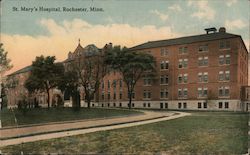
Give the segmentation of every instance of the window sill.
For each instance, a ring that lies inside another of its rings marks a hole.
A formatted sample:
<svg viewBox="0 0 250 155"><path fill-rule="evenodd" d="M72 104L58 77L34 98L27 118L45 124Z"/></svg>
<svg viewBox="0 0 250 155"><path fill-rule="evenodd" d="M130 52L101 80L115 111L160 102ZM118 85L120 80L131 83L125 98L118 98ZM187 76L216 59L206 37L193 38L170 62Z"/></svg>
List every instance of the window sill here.
<svg viewBox="0 0 250 155"><path fill-rule="evenodd" d="M144 85L142 86L149 87L153 85L151 85Z"/></svg>
<svg viewBox="0 0 250 155"><path fill-rule="evenodd" d="M168 84L159 84L162 86L168 86Z"/></svg>
<svg viewBox="0 0 250 155"><path fill-rule="evenodd" d="M218 98L222 99L223 98L227 98L227 99L231 97L229 96L218 96Z"/></svg>
<svg viewBox="0 0 250 155"><path fill-rule="evenodd" d="M231 50L231 48L224 48L220 49L219 47L219 51L224 51Z"/></svg>

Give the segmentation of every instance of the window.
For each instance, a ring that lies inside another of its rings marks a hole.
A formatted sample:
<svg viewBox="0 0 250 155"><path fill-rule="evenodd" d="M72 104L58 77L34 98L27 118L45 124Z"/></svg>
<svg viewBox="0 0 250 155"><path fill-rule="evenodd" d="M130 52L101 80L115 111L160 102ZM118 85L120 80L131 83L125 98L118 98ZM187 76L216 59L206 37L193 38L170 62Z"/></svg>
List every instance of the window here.
<svg viewBox="0 0 250 155"><path fill-rule="evenodd" d="M219 58L219 64L222 65L224 64L224 55L220 55Z"/></svg>
<svg viewBox="0 0 250 155"><path fill-rule="evenodd" d="M143 107L146 107L146 103L143 103Z"/></svg>
<svg viewBox="0 0 250 155"><path fill-rule="evenodd" d="M123 84L122 80L119 81L120 89L122 86L122 82Z"/></svg>
<svg viewBox="0 0 250 155"><path fill-rule="evenodd" d="M119 97L121 100L122 98L122 92L120 92Z"/></svg>
<svg viewBox="0 0 250 155"><path fill-rule="evenodd" d="M227 85L225 88L224 86L224 91L225 91L224 95L227 96L229 96L229 87Z"/></svg>
<svg viewBox="0 0 250 155"><path fill-rule="evenodd" d="M108 80L108 89L110 89L110 80Z"/></svg>
<svg viewBox="0 0 250 155"><path fill-rule="evenodd" d="M225 71L225 80L228 81L230 80L230 71Z"/></svg>
<svg viewBox="0 0 250 155"><path fill-rule="evenodd" d="M220 87L219 88L219 97L226 97L230 96L230 90L229 86L222 86Z"/></svg>
<svg viewBox="0 0 250 155"><path fill-rule="evenodd" d="M182 97L182 89L178 89L178 97Z"/></svg>
<svg viewBox="0 0 250 155"><path fill-rule="evenodd" d="M185 101L183 104L183 108L186 109L187 107L187 103Z"/></svg>
<svg viewBox="0 0 250 155"><path fill-rule="evenodd" d="M205 72L203 74L203 82L208 82L208 74L209 73Z"/></svg>
<svg viewBox="0 0 250 155"><path fill-rule="evenodd" d="M202 88L198 88L198 97L202 97L203 95Z"/></svg>
<svg viewBox="0 0 250 155"><path fill-rule="evenodd" d="M102 80L102 89L104 89L104 82Z"/></svg>
<svg viewBox="0 0 250 155"><path fill-rule="evenodd" d="M168 54L168 50L165 48L161 48L161 56L167 56Z"/></svg>
<svg viewBox="0 0 250 155"><path fill-rule="evenodd" d="M188 52L187 47L180 47L179 50L179 54L186 54Z"/></svg>
<svg viewBox="0 0 250 155"><path fill-rule="evenodd" d="M225 72L221 71L219 73L219 81L223 81L224 79L224 73Z"/></svg>
<svg viewBox="0 0 250 155"><path fill-rule="evenodd" d="M131 94L133 100L135 97L135 93L133 92ZM129 92L128 94L128 99L129 97Z"/></svg>
<svg viewBox="0 0 250 155"><path fill-rule="evenodd" d="M183 91L183 96L186 97L187 97L188 93L188 92L187 88L184 88Z"/></svg>
<svg viewBox="0 0 250 155"><path fill-rule="evenodd" d="M164 85L162 84L168 84L168 75L161 75L160 78L160 84Z"/></svg>
<svg viewBox="0 0 250 155"><path fill-rule="evenodd" d="M178 83L182 83L182 74L179 74L178 77Z"/></svg>
<svg viewBox="0 0 250 155"><path fill-rule="evenodd" d="M168 90L166 89L161 89L160 94L160 98L168 98Z"/></svg>
<svg viewBox="0 0 250 155"><path fill-rule="evenodd" d="M178 83L187 83L188 81L188 74L179 74L178 77Z"/></svg>
<svg viewBox="0 0 250 155"><path fill-rule="evenodd" d="M226 105L224 105L226 110L227 109L229 108L229 102L225 102L224 104Z"/></svg>
<svg viewBox="0 0 250 155"><path fill-rule="evenodd" d="M230 55L226 55L225 60L226 58L225 63L226 64L230 64Z"/></svg>
<svg viewBox="0 0 250 155"><path fill-rule="evenodd" d="M168 69L169 67L169 61L161 61L160 66L161 66L161 70Z"/></svg>
<svg viewBox="0 0 250 155"><path fill-rule="evenodd" d="M201 106L201 102L198 102L198 107L200 110Z"/></svg>
<svg viewBox="0 0 250 155"><path fill-rule="evenodd" d="M110 100L110 92L108 92L108 100Z"/></svg>
<svg viewBox="0 0 250 155"><path fill-rule="evenodd" d="M150 99L151 98L151 94L150 90L144 90L143 94L143 98L146 99Z"/></svg>
<svg viewBox="0 0 250 155"><path fill-rule="evenodd" d="M119 107L122 107L122 103L119 103Z"/></svg>
<svg viewBox="0 0 250 155"><path fill-rule="evenodd" d="M113 80L113 88L116 89L116 80Z"/></svg>
<svg viewBox="0 0 250 155"><path fill-rule="evenodd" d="M219 81L229 81L230 79L230 71L224 71L226 72L222 71L219 71Z"/></svg>
<svg viewBox="0 0 250 155"><path fill-rule="evenodd" d="M168 109L168 103L166 101L165 106L165 108Z"/></svg>
<svg viewBox="0 0 250 155"><path fill-rule="evenodd" d="M183 68L187 68L188 63L188 59L184 59L183 64Z"/></svg>
<svg viewBox="0 0 250 155"><path fill-rule="evenodd" d="M207 102L203 102L203 107L206 108L207 108Z"/></svg>
<svg viewBox="0 0 250 155"><path fill-rule="evenodd" d="M180 110L182 105L180 101L178 104L178 107Z"/></svg>
<svg viewBox="0 0 250 155"><path fill-rule="evenodd" d="M198 97L207 97L208 91L209 90L205 87L203 88L198 88Z"/></svg>
<svg viewBox="0 0 250 155"><path fill-rule="evenodd" d="M222 65L229 65L231 62L230 56L231 58L230 54L226 54L228 55L220 55L219 58L219 64Z"/></svg>
<svg viewBox="0 0 250 155"><path fill-rule="evenodd" d="M151 105L152 104L148 103L148 107L151 107Z"/></svg>
<svg viewBox="0 0 250 155"><path fill-rule="evenodd" d="M219 108L221 109L222 108L222 104L224 103L220 102L219 103Z"/></svg>
<svg viewBox="0 0 250 155"><path fill-rule="evenodd" d="M208 66L208 57L207 56L205 57L199 57L198 60L198 66Z"/></svg>
<svg viewBox="0 0 250 155"><path fill-rule="evenodd" d="M184 89L179 88L178 91L178 97L181 98L187 98L188 94L188 89L186 88L182 88Z"/></svg>
<svg viewBox="0 0 250 155"><path fill-rule="evenodd" d="M132 107L134 107L134 103L132 103Z"/></svg>
<svg viewBox="0 0 250 155"><path fill-rule="evenodd" d="M116 107L116 103L113 103L113 106Z"/></svg>
<svg viewBox="0 0 250 155"><path fill-rule="evenodd" d="M220 49L226 49L230 48L230 41L227 41L223 40L225 41L220 41Z"/></svg>
<svg viewBox="0 0 250 155"><path fill-rule="evenodd" d="M188 77L187 76L189 75L185 74L184 73L183 79L183 83L187 83Z"/></svg>
<svg viewBox="0 0 250 155"><path fill-rule="evenodd" d="M116 98L116 93L114 92L113 97L114 101Z"/></svg>
<svg viewBox="0 0 250 155"><path fill-rule="evenodd" d="M208 51L208 44L204 44L206 45L201 45L199 46L199 50L197 51L201 52L205 52Z"/></svg>
<svg viewBox="0 0 250 155"><path fill-rule="evenodd" d="M188 64L188 59L179 59L178 69L179 68L187 68Z"/></svg>
<svg viewBox="0 0 250 155"><path fill-rule="evenodd" d="M104 93L103 91L102 94L102 98L101 96L102 100L104 100L104 96L105 98Z"/></svg>
<svg viewBox="0 0 250 155"><path fill-rule="evenodd" d="M144 85L147 86L151 85L151 78L147 76L145 76L143 77Z"/></svg>

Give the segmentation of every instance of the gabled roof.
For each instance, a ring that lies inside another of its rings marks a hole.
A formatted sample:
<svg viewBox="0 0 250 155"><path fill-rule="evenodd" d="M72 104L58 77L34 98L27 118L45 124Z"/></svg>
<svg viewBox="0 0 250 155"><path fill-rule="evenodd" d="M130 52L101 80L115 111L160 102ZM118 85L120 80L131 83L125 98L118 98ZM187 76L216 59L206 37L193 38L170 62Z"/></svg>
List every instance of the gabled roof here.
<svg viewBox="0 0 250 155"><path fill-rule="evenodd" d="M172 39L163 40L155 41L151 41L132 47L128 49L131 50L138 50L151 48L162 47L173 45L186 44L188 44L198 42L209 41L223 39L238 37L242 37L241 36L227 33L219 32L215 32L217 33L214 33L198 35L183 37Z"/></svg>
<svg viewBox="0 0 250 155"><path fill-rule="evenodd" d="M83 48L80 44L80 42L77 47L74 51L75 52L69 54L76 55L80 53L81 55L90 56L97 54L102 51L100 50L102 49L100 49L93 44L87 45L87 46ZM62 62L68 62L73 61L74 58L71 59L68 58Z"/></svg>
<svg viewBox="0 0 250 155"><path fill-rule="evenodd" d="M11 76L23 73L28 72L32 70L32 66L27 66L23 68L12 73L6 76Z"/></svg>

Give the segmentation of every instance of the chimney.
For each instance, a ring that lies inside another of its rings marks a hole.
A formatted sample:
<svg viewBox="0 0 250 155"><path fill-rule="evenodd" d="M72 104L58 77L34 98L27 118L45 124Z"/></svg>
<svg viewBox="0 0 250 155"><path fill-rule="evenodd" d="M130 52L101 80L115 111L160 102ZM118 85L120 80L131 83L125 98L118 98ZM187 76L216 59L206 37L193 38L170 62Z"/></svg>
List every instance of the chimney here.
<svg viewBox="0 0 250 155"><path fill-rule="evenodd" d="M224 27L220 27L219 30L220 33L226 33L226 28Z"/></svg>
<svg viewBox="0 0 250 155"><path fill-rule="evenodd" d="M217 29L214 27L210 28L203 29L206 31L206 34L210 34L211 32L216 33Z"/></svg>

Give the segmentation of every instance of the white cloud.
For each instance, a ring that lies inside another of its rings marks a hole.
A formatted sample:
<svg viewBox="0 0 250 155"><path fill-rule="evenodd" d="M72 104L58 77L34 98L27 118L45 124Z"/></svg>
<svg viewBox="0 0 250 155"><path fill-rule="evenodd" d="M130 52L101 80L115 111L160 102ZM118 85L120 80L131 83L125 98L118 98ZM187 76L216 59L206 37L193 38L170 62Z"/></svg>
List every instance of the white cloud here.
<svg viewBox="0 0 250 155"><path fill-rule="evenodd" d="M216 12L208 5L208 1L202 0L198 1L188 1L188 6L194 6L198 9L196 13L195 11L193 14L191 14L192 17L196 17L200 19L211 20L213 20Z"/></svg>
<svg viewBox="0 0 250 155"><path fill-rule="evenodd" d="M237 0L227 0L226 4L229 8L230 7L234 4L237 3Z"/></svg>
<svg viewBox="0 0 250 155"><path fill-rule="evenodd" d="M240 19L235 19L237 20L226 20L225 23L225 27L230 30L237 29L241 29L247 26L247 24Z"/></svg>
<svg viewBox="0 0 250 155"><path fill-rule="evenodd" d="M128 24L110 24L104 25L92 24L80 19L74 19L71 21L66 20L59 24L52 19L42 19L39 23L49 31L49 35L29 36L31 35L17 35L1 34L1 42L3 42L5 50L9 52L9 56L12 60L14 67L12 71L14 71L30 64L34 60L36 56L42 55L55 55L59 61L65 60L69 51L74 51L78 43L78 39L81 38L81 45L84 47L89 44L94 44L98 47L101 48L107 43L111 42L115 45L120 45L129 47L134 46L147 41L152 40L166 39L170 38L179 37L180 35L176 33L172 32L171 28L167 26L157 28L152 25L148 25L140 27L132 26Z"/></svg>
<svg viewBox="0 0 250 155"><path fill-rule="evenodd" d="M168 9L175 11L179 11L178 12L182 11L182 9L178 4L174 4L174 5L168 7Z"/></svg>
<svg viewBox="0 0 250 155"><path fill-rule="evenodd" d="M153 14L157 15L162 21L166 21L168 19L168 15L160 12L157 10L151 10L150 12Z"/></svg>

